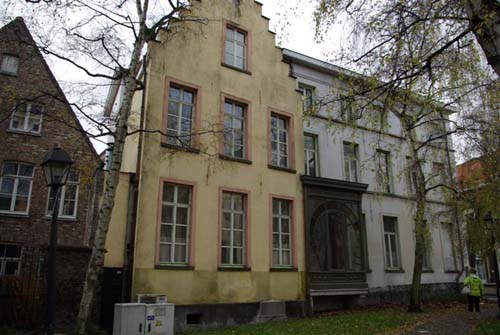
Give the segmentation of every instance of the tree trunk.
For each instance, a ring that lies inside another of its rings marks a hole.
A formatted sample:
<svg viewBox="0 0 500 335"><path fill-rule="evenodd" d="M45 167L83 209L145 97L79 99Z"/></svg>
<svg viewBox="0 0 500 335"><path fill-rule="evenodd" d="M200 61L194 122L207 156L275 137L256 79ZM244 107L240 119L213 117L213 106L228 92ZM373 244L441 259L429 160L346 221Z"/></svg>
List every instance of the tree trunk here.
<svg viewBox="0 0 500 335"><path fill-rule="evenodd" d="M85 335L95 296L104 262L105 244L115 197L116 190L119 179L124 145L127 132L127 124L131 110L132 100L137 87L137 82L135 77L136 67L139 62L143 48L145 44L143 28L136 39L128 70L123 77L125 88L123 100L119 110L117 126L114 137L114 143L111 158L111 166L106 181L103 196L103 201L99 213L97 226L94 243L87 271L79 310L77 332L78 335Z"/></svg>
<svg viewBox="0 0 500 335"><path fill-rule="evenodd" d="M412 284L410 292L410 299L408 308L408 312L422 312L421 301L421 281L423 261L425 250L426 223L424 219L425 207L425 193L423 193L423 198L417 191L417 203L414 221L415 227L415 255L413 271Z"/></svg>
<svg viewBox="0 0 500 335"><path fill-rule="evenodd" d="M465 3L465 8L468 16L471 21L471 25L476 38L484 53L489 64L500 78L500 2L497 0L470 0Z"/></svg>

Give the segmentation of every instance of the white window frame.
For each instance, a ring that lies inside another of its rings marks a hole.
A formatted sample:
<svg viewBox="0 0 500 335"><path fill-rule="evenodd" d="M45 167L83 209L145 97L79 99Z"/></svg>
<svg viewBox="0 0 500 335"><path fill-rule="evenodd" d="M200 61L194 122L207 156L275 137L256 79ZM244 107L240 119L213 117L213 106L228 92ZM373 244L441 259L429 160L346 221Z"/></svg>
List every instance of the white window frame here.
<svg viewBox="0 0 500 335"><path fill-rule="evenodd" d="M0 248L6 248L7 245L13 245L19 248L19 257L8 257L5 255L4 257L0 257L0 277L6 276L5 271L7 262L17 262L17 267L16 272L11 276L15 276L19 275L21 262L23 251L23 249L21 245L13 243L0 243ZM6 254L6 249L5 252Z"/></svg>
<svg viewBox="0 0 500 335"><path fill-rule="evenodd" d="M28 133L35 134L39 134L41 133L44 109L44 107L38 104L27 103L25 104L21 104L16 107L12 113L12 114L9 126L9 131ZM23 118L22 127L18 128L14 127L14 120L16 116L20 116ZM29 129L30 120L39 121L38 131L34 131ZM35 114L36 113L30 113L34 106L40 107L40 112ZM20 110L24 105L25 107L21 112Z"/></svg>
<svg viewBox="0 0 500 335"><path fill-rule="evenodd" d="M79 195L80 171L74 169L73 173L77 173L78 178L75 180L70 180L68 175L67 183L58 191L60 192L58 202L59 200L58 213L58 218L65 218L76 219L77 215ZM64 208L64 203L66 200L66 190L68 185L76 186L76 196L74 200L75 201L75 205L73 210L73 214L69 215L65 215L63 212ZM51 216L52 214L53 208L49 208L50 202L51 189L49 186L48 193L46 211L46 216Z"/></svg>
<svg viewBox="0 0 500 335"><path fill-rule="evenodd" d="M161 249L161 245L166 245L170 247L170 260L161 260L161 252L160 252L158 261L160 265L188 265L190 258L190 241L191 215L191 211L193 199L193 187L189 185L171 183L169 182L165 182L162 184L163 192L166 192L166 186L168 185L174 187L173 201L165 201L161 198L161 210L163 210L163 206L168 206L172 207L172 222L162 222L162 219L160 215L159 243L158 248ZM178 202L179 187L189 189L189 203L187 204ZM176 241L176 228L181 226L186 228L186 243L181 243ZM171 235L171 241L161 241L161 226L172 226ZM183 208L187 209L187 214L186 225L177 223L177 208ZM185 250L185 257L184 261L175 261L175 246L184 246ZM166 198L164 194L162 198Z"/></svg>
<svg viewBox="0 0 500 335"><path fill-rule="evenodd" d="M319 164L318 141L318 136L314 134L304 133L304 139L307 137L312 138L314 149L306 148L305 144L304 146L305 168L305 173L306 175L319 177ZM310 170L309 163L312 158L314 161L314 175Z"/></svg>
<svg viewBox="0 0 500 335"><path fill-rule="evenodd" d="M189 88L171 83L169 89L169 93L167 111L167 135L166 142L171 145L185 147L191 147L193 142L192 140L194 136L193 131L195 129L196 107L197 109L196 101L198 92L194 89ZM188 120L188 118L182 116L183 106L191 106L190 128L188 133L182 131L182 120ZM192 94L192 102L189 103L183 100L185 92ZM178 104L176 114L170 112L170 103L172 102ZM175 98L171 95L172 89L176 89L180 91L180 95L179 98ZM168 116L176 117L177 121L174 127L172 125L168 120Z"/></svg>
<svg viewBox="0 0 500 335"><path fill-rule="evenodd" d="M356 143L343 142L343 150L344 166L344 170L345 180L353 182L359 182L359 164L358 151L359 147ZM353 155L346 155L346 146L352 147L354 152ZM354 167L351 165L355 165Z"/></svg>
<svg viewBox="0 0 500 335"><path fill-rule="evenodd" d="M383 215L382 218L382 223L384 251L385 270L402 270L402 262L400 249L398 219L397 217ZM385 231L385 218L389 219L394 220L394 231ZM396 249L396 253L393 253L393 244ZM392 259L394 254L396 255L396 260Z"/></svg>
<svg viewBox="0 0 500 335"><path fill-rule="evenodd" d="M407 179L409 195L414 195L416 192L416 173L415 166L412 166L411 161L412 160L410 156L406 156L406 157Z"/></svg>
<svg viewBox="0 0 500 335"><path fill-rule="evenodd" d="M220 243L220 265L223 267L244 267L246 263L246 230L247 220L246 213L247 209L246 200L247 194L228 191L224 191L222 192L221 212L221 237L224 231L229 231L230 238L229 245L223 245L222 236ZM234 236L236 232L241 232L242 236L242 246L235 246ZM241 263L236 263L234 259L234 249L241 249L242 255ZM242 219L242 225L241 229L236 229L234 217L236 215L241 215ZM241 197L242 203L242 210L235 209L235 197ZM224 214L229 214L230 218L230 228L224 228ZM229 263L223 263L223 249L229 250ZM230 196L230 208L224 208L224 195Z"/></svg>
<svg viewBox="0 0 500 335"><path fill-rule="evenodd" d="M0 65L0 73L2 73L17 76L19 67L19 57L13 55L7 54L3 54L2 57ZM9 65L14 67L15 68L11 71L8 67ZM10 62L14 61L14 64L9 64L9 60Z"/></svg>
<svg viewBox="0 0 500 335"><path fill-rule="evenodd" d="M272 113L271 116L271 162L273 166L285 168L289 168L290 164L290 141L289 136L290 126L290 122L289 118L281 115ZM285 133L285 140L283 143L280 139L280 135L281 131ZM286 153L281 153L280 148L282 145L286 145ZM280 120L284 120L285 128L280 127ZM281 164L281 158L285 158L286 165ZM275 139L272 138L273 130L276 135ZM273 143L275 143L276 149L273 149ZM273 119L277 120L274 125L273 124Z"/></svg>
<svg viewBox="0 0 500 335"><path fill-rule="evenodd" d="M248 32L237 28L231 25L227 25L226 28L225 35L224 58L224 64L243 70L247 70L247 46ZM237 58L241 58L236 55L236 50L237 46L243 47L243 55L242 62L243 66L241 67L237 66ZM243 42L239 41L237 38L238 34L243 36ZM228 31L232 31L233 36L232 40L228 35ZM231 50L232 54L227 52L228 46L232 46Z"/></svg>
<svg viewBox="0 0 500 335"><path fill-rule="evenodd" d="M393 193L391 170L390 163L390 153L386 151L380 150L376 150L376 178L378 185L380 191L386 193Z"/></svg>
<svg viewBox="0 0 500 335"><path fill-rule="evenodd" d="M293 206L291 200L276 198L272 198L272 236L272 268L291 268L293 265L293 249L292 238L293 230L292 219L293 221L292 212ZM283 238L288 238L288 242L289 248L287 249L283 247ZM284 221L288 221L288 233L283 232ZM278 263L274 263L274 252L278 252ZM288 215L283 213L283 205L288 206ZM288 260L283 259L283 253L288 251L289 255ZM278 231L276 231L274 221L278 220ZM276 248L274 241L276 235L278 239L278 245ZM275 202L278 206L277 211L275 211Z"/></svg>
<svg viewBox="0 0 500 335"><path fill-rule="evenodd" d="M315 88L311 86L302 83L298 83L298 90L301 92L302 96L303 111L311 111L314 103Z"/></svg>
<svg viewBox="0 0 500 335"><path fill-rule="evenodd" d="M28 214L29 212L33 182L34 173L35 167L31 164L19 162L11 161L4 161L2 165L2 173L4 168L5 164L17 164L17 171L15 175L0 175L0 192L4 177L14 178L13 190L11 199L10 210L0 210L0 213L24 214ZM15 211L15 205L17 197L18 190L19 180L29 180L30 184L27 199L26 211ZM19 165L26 165L32 167L32 176L19 176Z"/></svg>
<svg viewBox="0 0 500 335"><path fill-rule="evenodd" d="M246 141L247 143L246 134L246 128L247 126L246 121L247 105L228 99L224 99L224 155L240 159L245 159L246 155ZM242 139L242 157L236 155L235 152L236 143L235 142L235 135L236 133L240 134ZM234 127L234 120L241 121L241 130ZM242 117L236 115L236 108L238 107L242 108ZM231 142L226 142L226 133L231 134ZM226 104L231 105L231 113L227 113L226 108ZM226 122L230 123L231 127L226 128ZM229 146L230 152L228 153L226 149L227 144Z"/></svg>
<svg viewBox="0 0 500 335"><path fill-rule="evenodd" d="M443 259L443 267L445 272L457 272L459 268L457 257L457 252L454 238L453 233L454 235L454 230L453 223L449 222L441 222L440 225L441 231L444 236L445 237L441 236L441 244ZM449 243L451 249L451 255L447 252L449 252L445 246L445 238ZM447 259L452 258L453 262L453 268L450 268L449 269Z"/></svg>

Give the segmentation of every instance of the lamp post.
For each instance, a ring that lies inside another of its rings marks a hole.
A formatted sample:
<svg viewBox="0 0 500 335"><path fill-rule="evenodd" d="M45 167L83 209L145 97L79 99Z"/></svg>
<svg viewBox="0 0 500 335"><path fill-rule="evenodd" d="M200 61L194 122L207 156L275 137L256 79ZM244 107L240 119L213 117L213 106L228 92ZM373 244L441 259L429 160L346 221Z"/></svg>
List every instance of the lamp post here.
<svg viewBox="0 0 500 335"><path fill-rule="evenodd" d="M51 188L54 195L54 203L52 213L48 262L47 273L47 292L46 307L45 330L45 334L50 335L54 335L55 319L55 301L56 297L55 282L55 263L57 239L57 220L59 208L59 196L60 190L66 183L70 168L73 163L69 155L56 144L52 149L44 155L41 166L42 166L47 185Z"/></svg>
<svg viewBox="0 0 500 335"><path fill-rule="evenodd" d="M492 242L493 248L493 257L495 276L496 287L497 307L497 319L500 319L500 279L498 261L497 255L497 251L495 245L496 243L494 233L495 226L498 222L498 220L494 220L490 211L485 215L484 220L488 227L488 228L492 234L491 235Z"/></svg>

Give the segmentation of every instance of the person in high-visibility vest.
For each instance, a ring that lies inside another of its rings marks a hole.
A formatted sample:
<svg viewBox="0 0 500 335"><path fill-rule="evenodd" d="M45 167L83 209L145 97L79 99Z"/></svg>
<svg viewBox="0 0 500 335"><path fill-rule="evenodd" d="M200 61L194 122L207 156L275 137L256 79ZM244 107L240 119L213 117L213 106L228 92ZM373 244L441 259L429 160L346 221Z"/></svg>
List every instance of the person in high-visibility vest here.
<svg viewBox="0 0 500 335"><path fill-rule="evenodd" d="M483 295L484 289L482 281L476 274L476 269L471 268L469 274L464 281L464 285L469 287L470 291L467 295L468 305L468 311L473 313L474 309L477 313L480 313L480 299Z"/></svg>

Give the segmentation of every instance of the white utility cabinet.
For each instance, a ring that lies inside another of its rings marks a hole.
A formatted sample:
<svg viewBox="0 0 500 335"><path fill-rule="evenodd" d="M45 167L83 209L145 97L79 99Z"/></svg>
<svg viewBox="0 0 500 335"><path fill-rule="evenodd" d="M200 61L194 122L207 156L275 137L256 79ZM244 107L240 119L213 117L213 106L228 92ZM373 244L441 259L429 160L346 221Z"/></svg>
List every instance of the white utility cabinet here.
<svg viewBox="0 0 500 335"><path fill-rule="evenodd" d="M126 303L115 304L114 316L113 335L174 335L174 314L175 308L174 304L161 303L161 304Z"/></svg>

